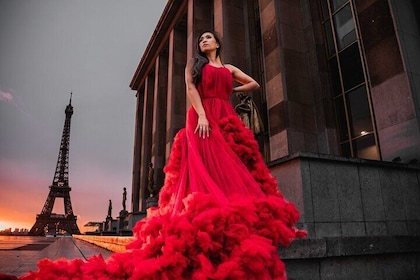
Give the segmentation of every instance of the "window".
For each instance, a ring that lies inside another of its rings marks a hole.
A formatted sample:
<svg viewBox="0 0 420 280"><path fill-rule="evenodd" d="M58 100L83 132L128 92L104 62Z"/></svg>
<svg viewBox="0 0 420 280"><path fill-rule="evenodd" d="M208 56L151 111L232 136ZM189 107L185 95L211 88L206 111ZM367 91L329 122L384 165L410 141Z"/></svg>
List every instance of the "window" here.
<svg viewBox="0 0 420 280"><path fill-rule="evenodd" d="M374 125L374 118L372 109L370 105L370 91L367 81L367 76L364 66L364 59L360 50L360 44L357 33L357 28L353 14L353 5L352 1L344 0L320 0L323 19L323 23L331 82L335 107L339 139L342 156L379 160L380 156L377 141L376 131Z"/></svg>
<svg viewBox="0 0 420 280"><path fill-rule="evenodd" d="M348 1L345 0L332 0L328 1L330 2L331 9L333 12L337 11L337 9L341 7L341 6Z"/></svg>
<svg viewBox="0 0 420 280"><path fill-rule="evenodd" d="M366 90L365 86L362 86L352 91L347 94L348 98L348 109L351 122L351 134L352 138L360 137L373 132L373 130L370 112L369 105L367 98Z"/></svg>
<svg viewBox="0 0 420 280"><path fill-rule="evenodd" d="M334 28L339 49L341 50L356 40L355 27L351 11L349 3L339 11L333 16L334 22Z"/></svg>
<svg viewBox="0 0 420 280"><path fill-rule="evenodd" d="M359 49L357 41L349 47L342 51L339 55L339 59L342 79L343 85L344 90L349 90L358 85L365 82L364 74L361 61L361 58L359 54Z"/></svg>

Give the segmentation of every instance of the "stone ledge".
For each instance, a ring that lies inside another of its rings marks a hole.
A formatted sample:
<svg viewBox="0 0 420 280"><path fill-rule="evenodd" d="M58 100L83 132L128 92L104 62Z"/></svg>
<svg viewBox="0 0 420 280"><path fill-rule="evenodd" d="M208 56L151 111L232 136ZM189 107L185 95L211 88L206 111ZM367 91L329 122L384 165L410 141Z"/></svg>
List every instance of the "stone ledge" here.
<svg viewBox="0 0 420 280"><path fill-rule="evenodd" d="M300 239L293 241L289 247L285 248L279 248L279 254L282 259L295 259L318 258L348 256L368 255L397 253L420 252L420 236L416 235L417 236L379 236L357 237L329 237L313 239Z"/></svg>
<svg viewBox="0 0 420 280"><path fill-rule="evenodd" d="M279 254L283 260L292 259L323 258L329 257L350 256L369 255L382 254L397 253L420 252L420 236L369 236L367 237L329 237L313 239L300 239L293 241L289 247L285 248L279 248ZM135 239L134 237L114 236L73 235L72 237L85 241L114 252L122 252L126 251L126 245Z"/></svg>
<svg viewBox="0 0 420 280"><path fill-rule="evenodd" d="M360 164L384 168L393 168L407 170L420 171L420 164L412 164L406 163L385 161L373 160L359 158L345 157L327 154L319 154L307 152L298 152L293 154L285 156L267 163L267 166L270 168L278 165L283 163L298 159L305 159L321 161L340 162L354 164Z"/></svg>
<svg viewBox="0 0 420 280"><path fill-rule="evenodd" d="M122 252L126 251L126 245L131 242L134 238L135 237L129 236L131 237L123 236L105 236L83 235L73 235L74 238L82 240L91 243L95 245L106 249L113 252Z"/></svg>

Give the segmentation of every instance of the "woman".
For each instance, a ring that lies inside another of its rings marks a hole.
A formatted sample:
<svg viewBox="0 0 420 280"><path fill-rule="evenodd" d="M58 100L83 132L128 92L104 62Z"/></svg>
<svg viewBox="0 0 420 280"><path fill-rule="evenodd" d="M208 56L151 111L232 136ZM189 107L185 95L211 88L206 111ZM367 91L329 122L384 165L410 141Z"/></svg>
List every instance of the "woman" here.
<svg viewBox="0 0 420 280"><path fill-rule="evenodd" d="M115 253L105 262L101 256L96 256L85 262L78 260L53 262L46 260L39 262L40 271L26 275L22 279L45 279L63 276L84 279L286 279L284 264L278 257L277 246L282 245L286 246L295 238L304 236L305 232L295 229L294 225L298 220L299 215L293 204L286 201L280 193L276 182L263 161L253 134L239 119L229 101L230 93L237 91L244 92L259 89L258 83L235 66L222 63L220 56L221 42L214 32L203 32L197 40L197 57L187 62L185 70L185 78L187 93L192 105L187 114L186 127L178 132L175 138L168 163L165 168L165 182L159 194L159 207L149 210L147 218L138 222L133 230L136 238L124 253ZM233 81L241 85L233 88Z"/></svg>

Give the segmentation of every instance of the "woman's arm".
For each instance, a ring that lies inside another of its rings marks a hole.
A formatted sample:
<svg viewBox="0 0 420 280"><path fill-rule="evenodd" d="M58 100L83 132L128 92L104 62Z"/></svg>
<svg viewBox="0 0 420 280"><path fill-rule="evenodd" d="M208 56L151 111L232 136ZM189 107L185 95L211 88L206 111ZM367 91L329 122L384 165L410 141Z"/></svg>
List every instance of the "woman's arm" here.
<svg viewBox="0 0 420 280"><path fill-rule="evenodd" d="M242 85L233 88L233 92L245 92L257 90L260 88L260 85L251 77L238 68L230 64L226 64L225 67L227 67L231 72L234 80L241 84Z"/></svg>
<svg viewBox="0 0 420 280"><path fill-rule="evenodd" d="M192 73L192 69L194 64L194 59L190 59L187 63L185 70L185 77L186 89L187 95L193 107L198 115L198 122L196 127L193 133L199 133L199 137L205 138L210 136L210 128L202 102L198 91L193 81Z"/></svg>

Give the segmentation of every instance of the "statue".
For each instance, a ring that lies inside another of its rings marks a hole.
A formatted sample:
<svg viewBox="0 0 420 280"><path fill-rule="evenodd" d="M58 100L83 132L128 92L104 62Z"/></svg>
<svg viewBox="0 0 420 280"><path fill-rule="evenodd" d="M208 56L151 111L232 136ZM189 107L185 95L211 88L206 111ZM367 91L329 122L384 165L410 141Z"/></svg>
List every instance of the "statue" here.
<svg viewBox="0 0 420 280"><path fill-rule="evenodd" d="M123 208L124 209L119 212L119 217L117 218L118 222L117 234L118 232L121 236L124 232L126 234L128 231L128 218L127 218L129 213L128 212L126 209L126 204L127 194L126 187L124 187L123 190L122 204Z"/></svg>
<svg viewBox="0 0 420 280"><path fill-rule="evenodd" d="M112 202L113 201L109 200L108 213L108 217L112 217Z"/></svg>
<svg viewBox="0 0 420 280"><path fill-rule="evenodd" d="M127 192L125 186L123 189L123 197L122 201L123 211L126 211L126 206Z"/></svg>

